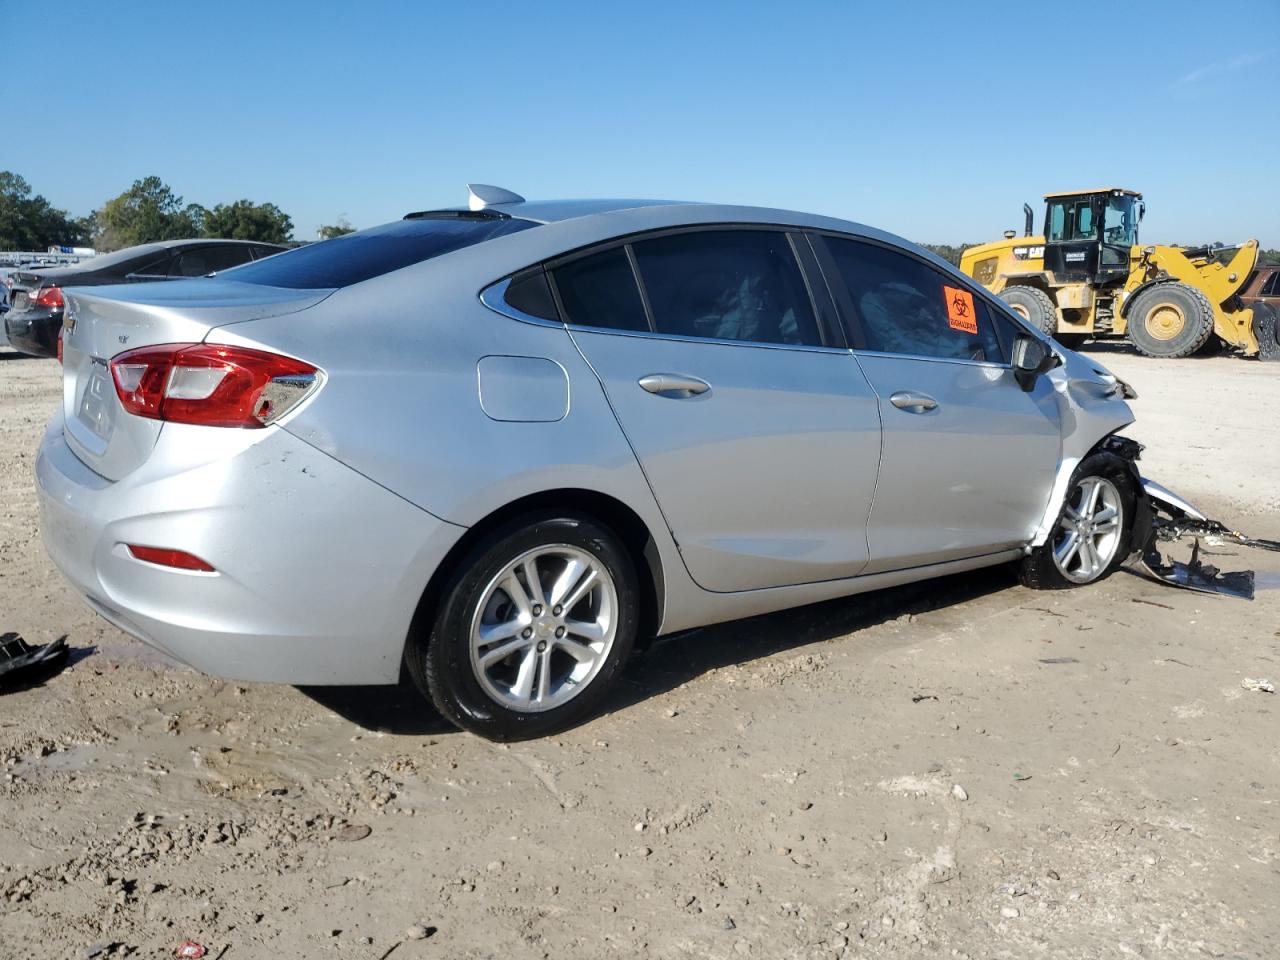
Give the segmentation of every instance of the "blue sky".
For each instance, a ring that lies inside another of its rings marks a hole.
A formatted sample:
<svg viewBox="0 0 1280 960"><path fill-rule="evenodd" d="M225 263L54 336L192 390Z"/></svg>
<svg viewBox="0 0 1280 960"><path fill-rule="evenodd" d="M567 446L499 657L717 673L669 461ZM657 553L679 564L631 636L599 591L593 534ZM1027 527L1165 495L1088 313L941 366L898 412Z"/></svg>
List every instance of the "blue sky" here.
<svg viewBox="0 0 1280 960"><path fill-rule="evenodd" d="M1032 201L1039 230L1043 192L1099 185L1131 186L1147 195L1144 240L1187 243L1257 238L1280 247L1280 2L1039 3L557 3L519 4L220 2L210 4L65 2L40 9L37 41L4 44L4 87L32 105L20 111L11 97L0 159L58 206L84 214L140 177L156 173L187 199L207 205L242 197L276 203L292 215L300 239L341 215L366 227L417 209L462 203L467 180L500 184L530 197L633 196L740 202L821 212L867 222L925 242L985 241L1021 223L1021 202ZM20 3L1 0L10 28Z"/></svg>

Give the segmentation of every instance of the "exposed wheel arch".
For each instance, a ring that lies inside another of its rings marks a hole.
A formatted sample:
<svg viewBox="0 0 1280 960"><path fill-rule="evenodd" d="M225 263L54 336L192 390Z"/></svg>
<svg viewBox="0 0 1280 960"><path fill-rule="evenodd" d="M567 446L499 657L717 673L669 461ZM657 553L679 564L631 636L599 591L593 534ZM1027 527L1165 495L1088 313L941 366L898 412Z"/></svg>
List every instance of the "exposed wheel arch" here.
<svg viewBox="0 0 1280 960"><path fill-rule="evenodd" d="M622 501L597 491L572 488L561 488L528 495L498 508L470 527L440 562L423 591L410 626L410 633L429 629L434 619L444 585L448 581L450 573L475 544L497 528L524 514L557 509L586 514L611 527L623 541L635 565L641 593L640 620L638 626L636 647L642 649L649 644L657 633L665 601L665 580L660 557L653 537L645 521Z"/></svg>

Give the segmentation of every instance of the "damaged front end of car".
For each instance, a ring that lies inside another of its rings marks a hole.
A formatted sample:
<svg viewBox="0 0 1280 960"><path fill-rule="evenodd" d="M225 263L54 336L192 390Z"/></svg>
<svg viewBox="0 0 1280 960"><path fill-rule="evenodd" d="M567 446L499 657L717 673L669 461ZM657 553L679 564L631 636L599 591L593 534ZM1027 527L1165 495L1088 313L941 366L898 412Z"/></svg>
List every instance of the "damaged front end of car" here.
<svg viewBox="0 0 1280 960"><path fill-rule="evenodd" d="M1138 483L1138 502L1133 531L1134 557L1151 576L1169 585L1201 592L1253 600L1255 592L1255 574L1253 570L1225 571L1202 559L1202 555L1212 555L1205 547L1213 548L1230 544L1280 553L1280 541L1251 537L1208 517L1186 500L1155 481L1142 477L1136 465L1143 446L1127 437L1111 436L1101 445L1130 464ZM1185 562L1168 556L1169 546L1188 540L1192 542L1190 558Z"/></svg>

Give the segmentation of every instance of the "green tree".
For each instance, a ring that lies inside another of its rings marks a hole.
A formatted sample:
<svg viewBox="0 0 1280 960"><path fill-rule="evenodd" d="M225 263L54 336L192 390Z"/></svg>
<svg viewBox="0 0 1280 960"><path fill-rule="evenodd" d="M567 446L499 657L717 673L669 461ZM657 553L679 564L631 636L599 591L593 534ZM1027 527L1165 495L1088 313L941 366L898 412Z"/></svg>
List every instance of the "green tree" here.
<svg viewBox="0 0 1280 960"><path fill-rule="evenodd" d="M1280 250L1269 249L1260 251L1259 260L1260 263L1269 264L1280 264Z"/></svg>
<svg viewBox="0 0 1280 960"><path fill-rule="evenodd" d="M344 215L340 216L335 224L321 226L318 230L318 234L321 240L326 240L352 233L355 229L350 223Z"/></svg>
<svg viewBox="0 0 1280 960"><path fill-rule="evenodd" d="M197 237L201 235L206 211L197 204L187 204L156 176L150 176L136 181L127 191L109 200L92 215L95 226L95 245L101 250L113 250L149 242Z"/></svg>
<svg viewBox="0 0 1280 960"><path fill-rule="evenodd" d="M205 213L203 220L204 235L208 237L257 241L271 243L284 243L290 239L293 227L291 218L272 203L256 204L246 198L227 204L219 204Z"/></svg>
<svg viewBox="0 0 1280 960"><path fill-rule="evenodd" d="M52 245L60 244L73 245L85 242L87 238L81 222L70 219L64 211L55 208L41 195L32 195L32 189L23 177L10 171L0 171L0 250L43 250Z"/></svg>

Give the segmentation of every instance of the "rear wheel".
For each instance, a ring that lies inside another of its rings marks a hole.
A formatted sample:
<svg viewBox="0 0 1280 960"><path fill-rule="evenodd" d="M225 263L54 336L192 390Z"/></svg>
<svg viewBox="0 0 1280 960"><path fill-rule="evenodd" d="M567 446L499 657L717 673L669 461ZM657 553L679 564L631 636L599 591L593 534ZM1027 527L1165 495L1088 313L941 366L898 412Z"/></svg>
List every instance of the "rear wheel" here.
<svg viewBox="0 0 1280 960"><path fill-rule="evenodd" d="M1128 337L1141 354L1159 358L1177 358L1189 356L1203 347L1213 334L1214 316L1212 305L1200 290L1181 282L1159 283L1143 291L1135 297L1128 311Z"/></svg>
<svg viewBox="0 0 1280 960"><path fill-rule="evenodd" d="M635 638L638 609L637 577L630 556L613 531L584 516L565 513L530 515L492 533L471 550L445 591L429 637L412 637L405 655L410 673L443 715L458 726L489 739L506 741L545 736L578 723L594 711L625 664Z"/></svg>
<svg viewBox="0 0 1280 960"><path fill-rule="evenodd" d="M1035 549L1019 563L1019 576L1024 585L1038 589L1058 589L1094 583L1106 577L1128 558L1132 548L1132 526L1135 513L1136 494L1131 471L1124 461L1112 454L1100 453L1086 458L1075 471L1068 487L1068 493L1057 522L1045 544Z"/></svg>
<svg viewBox="0 0 1280 960"><path fill-rule="evenodd" d="M1058 317L1056 307L1052 299L1043 291L1035 287L1023 286L1013 286L1005 289L1000 295L1012 310L1034 327L1051 336L1056 333Z"/></svg>

